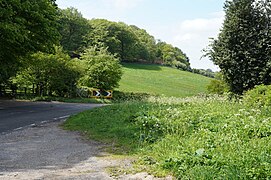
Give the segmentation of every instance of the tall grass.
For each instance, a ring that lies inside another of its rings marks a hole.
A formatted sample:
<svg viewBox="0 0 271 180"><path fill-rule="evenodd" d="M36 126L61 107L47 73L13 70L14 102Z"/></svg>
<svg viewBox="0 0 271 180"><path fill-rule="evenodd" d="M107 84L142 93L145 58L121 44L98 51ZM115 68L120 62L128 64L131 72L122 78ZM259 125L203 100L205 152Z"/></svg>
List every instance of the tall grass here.
<svg viewBox="0 0 271 180"><path fill-rule="evenodd" d="M114 143L120 150L130 154L136 154L139 158L137 164L157 175L163 172L171 173L179 179L271 179L271 108L262 109L245 107L241 102L233 102L220 97L209 97L203 96L183 99L173 98L151 98L146 102L138 102L136 101L108 106L87 111L72 117L64 124L65 128L85 132L89 137L109 143Z"/></svg>

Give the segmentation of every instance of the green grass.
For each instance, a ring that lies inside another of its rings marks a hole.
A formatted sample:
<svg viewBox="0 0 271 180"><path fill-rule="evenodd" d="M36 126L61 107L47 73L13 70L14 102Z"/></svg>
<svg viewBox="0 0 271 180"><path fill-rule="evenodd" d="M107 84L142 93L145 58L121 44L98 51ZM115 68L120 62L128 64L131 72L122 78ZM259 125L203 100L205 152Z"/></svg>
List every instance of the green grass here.
<svg viewBox="0 0 271 180"><path fill-rule="evenodd" d="M200 75L168 67L156 65L134 64L130 64L126 63L128 64L123 64L123 71L124 73L120 82L120 87L116 90L126 92L143 93L147 93L155 95L163 95L167 97L173 96L176 97L183 97L192 96L197 94L206 92L206 87L209 83L211 79Z"/></svg>
<svg viewBox="0 0 271 180"><path fill-rule="evenodd" d="M151 98L146 102L130 102L112 105L87 111L71 117L64 125L66 129L82 131L90 138L93 138L110 144L114 144L118 150L114 153L124 152L130 155L136 155L140 158L136 163L138 167L157 175L172 174L179 179L270 179L271 175L271 120L270 122L271 108L265 108L261 109L248 107L239 102L233 102L220 97L196 97L183 99L171 98L157 98Z"/></svg>

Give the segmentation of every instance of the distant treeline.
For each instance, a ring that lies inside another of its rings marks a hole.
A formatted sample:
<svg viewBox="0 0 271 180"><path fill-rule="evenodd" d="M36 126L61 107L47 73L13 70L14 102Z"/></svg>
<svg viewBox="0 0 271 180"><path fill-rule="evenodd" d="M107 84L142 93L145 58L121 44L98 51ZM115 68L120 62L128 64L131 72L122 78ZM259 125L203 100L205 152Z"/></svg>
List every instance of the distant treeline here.
<svg viewBox="0 0 271 180"><path fill-rule="evenodd" d="M60 15L59 22L60 23L59 30L62 38L60 42L64 50L68 52L73 57L80 57L80 54L87 48L91 46L102 47L106 47L109 52L116 55L122 62L133 62L144 63L159 64L174 67L183 70L192 72L206 76L214 77L214 73L210 70L194 69L190 67L189 59L185 53L180 49L169 44L156 39L145 30L133 25L128 25L122 22L114 22L104 19L95 19L89 20L83 17L81 13L75 8L69 8L65 9L59 10Z"/></svg>
<svg viewBox="0 0 271 180"><path fill-rule="evenodd" d="M155 38L149 34L143 29L141 29L134 25L128 25L122 22L114 22L103 19L96 19L88 20L83 17L81 13L74 8L70 8L66 9L60 10L59 29L62 38L60 42L66 52L67 51L72 57L77 57L87 48L91 46L102 47L106 47L109 52L116 55L121 61L130 62L158 63L158 64L174 66L184 70L191 70L189 60L185 53L180 49L164 42L160 41L157 42Z"/></svg>

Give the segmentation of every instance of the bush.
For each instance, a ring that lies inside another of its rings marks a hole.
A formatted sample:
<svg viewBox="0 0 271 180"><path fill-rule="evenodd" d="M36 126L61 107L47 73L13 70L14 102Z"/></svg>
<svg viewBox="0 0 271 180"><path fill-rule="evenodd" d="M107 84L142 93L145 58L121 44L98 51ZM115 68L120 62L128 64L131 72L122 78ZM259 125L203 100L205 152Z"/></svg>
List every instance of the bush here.
<svg viewBox="0 0 271 180"><path fill-rule="evenodd" d="M113 99L112 99L114 103L132 102L143 102L149 100L147 99L151 97L151 95L147 93L139 93L129 92L125 92L115 91L113 97Z"/></svg>
<svg viewBox="0 0 271 180"><path fill-rule="evenodd" d="M204 70L206 69L196 69L194 68L190 71L193 73L199 74L204 76L214 78L216 75L217 74L210 69Z"/></svg>
<svg viewBox="0 0 271 180"><path fill-rule="evenodd" d="M18 72L15 78L13 78L13 83L17 85L20 88L25 88L34 87L34 90L37 95L48 95L67 96L71 96L75 94L77 80L79 79L80 73L74 62L70 58L67 54L63 53L62 48L55 47L55 54L49 54L40 52L32 55L28 60L28 64Z"/></svg>
<svg viewBox="0 0 271 180"><path fill-rule="evenodd" d="M175 60L174 59L171 63L171 66L176 67L174 68L180 69L185 71L189 69L188 68L187 65L179 61Z"/></svg>
<svg viewBox="0 0 271 180"><path fill-rule="evenodd" d="M245 104L249 106L260 107L267 107L271 105L271 85L260 85L244 93L243 100Z"/></svg>
<svg viewBox="0 0 271 180"><path fill-rule="evenodd" d="M221 95L228 91L228 89L227 84L223 81L221 80L213 79L207 87L207 91L210 93L217 94Z"/></svg>
<svg viewBox="0 0 271 180"><path fill-rule="evenodd" d="M223 79L223 77L221 73L216 73L215 79L211 80L210 84L207 86L207 90L209 93L222 95L223 94L229 91L229 88L227 84Z"/></svg>
<svg viewBox="0 0 271 180"><path fill-rule="evenodd" d="M93 47L91 48L86 50L84 54L82 55L82 59L85 63L86 67L85 72L85 76L82 77L80 81L82 86L83 85L89 87L107 90L109 90L113 88L118 87L118 82L120 81L122 73L121 69L121 65L119 64L119 60L113 55L109 53L105 48L98 49L94 47Z"/></svg>

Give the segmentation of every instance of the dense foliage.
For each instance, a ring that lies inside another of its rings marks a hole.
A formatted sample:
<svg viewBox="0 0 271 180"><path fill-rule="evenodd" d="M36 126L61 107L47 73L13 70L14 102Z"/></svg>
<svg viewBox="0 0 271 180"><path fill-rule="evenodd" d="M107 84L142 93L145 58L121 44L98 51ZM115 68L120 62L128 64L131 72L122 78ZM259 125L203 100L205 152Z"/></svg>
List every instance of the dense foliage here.
<svg viewBox="0 0 271 180"><path fill-rule="evenodd" d="M227 92L229 92L229 88L227 83L225 81L222 74L221 73L217 73L215 77L216 78L211 80L209 85L207 87L208 92L213 94L217 94L221 95Z"/></svg>
<svg viewBox="0 0 271 180"><path fill-rule="evenodd" d="M62 52L61 48L56 47L55 54L49 54L40 52L33 54L27 61L27 65L25 62L25 66L20 68L20 70L14 78L12 79L14 84L19 88L24 88L28 89L32 88L32 89L36 95L49 95L66 96L71 96L75 94L77 81L80 76L80 72L76 62L71 60L69 56Z"/></svg>
<svg viewBox="0 0 271 180"><path fill-rule="evenodd" d="M260 85L244 93L243 101L247 104L245 105L247 105L251 107L264 108L269 108L271 105L271 85Z"/></svg>
<svg viewBox="0 0 271 180"><path fill-rule="evenodd" d="M197 69L193 68L192 71L193 73L200 74L207 77L215 78L216 74L216 72L214 72L210 69Z"/></svg>
<svg viewBox="0 0 271 180"><path fill-rule="evenodd" d="M68 8L66 9L59 9L59 17L58 21L59 25L59 31L61 35L61 38L60 43L64 50L70 54L71 56L75 56L79 54L82 50L83 52L83 48L85 45L85 38L87 34L91 29L90 25L88 24L88 20L84 18L80 12L78 12L78 10L74 8Z"/></svg>
<svg viewBox="0 0 271 180"><path fill-rule="evenodd" d="M178 48L164 42L160 42L156 43L156 41L154 37L150 35L143 29L138 28L137 26L131 25L130 26L124 23L120 22L114 22L103 19L92 19L90 21L91 29L86 37L87 45L90 46L107 47L110 53L115 54L119 57L121 61L126 62L134 62L157 63L167 65L178 68L184 70L191 70L189 60L187 56Z"/></svg>
<svg viewBox="0 0 271 180"><path fill-rule="evenodd" d="M208 54L214 63L218 65L225 77L226 82L229 84L231 91L238 94L242 94L244 91L252 88L256 85L263 84L271 84L271 33L271 28L270 24L271 20L271 4L270 0L233 0L231 1L226 1L225 6L225 11L226 15L222 30L219 35L218 39L213 41L211 45L211 49Z"/></svg>
<svg viewBox="0 0 271 180"><path fill-rule="evenodd" d="M85 65L85 69L84 74L80 81L83 86L84 86L101 89L105 90L109 90L118 87L118 83L121 78L122 73L121 68L119 61L114 55L110 54L107 50L102 48L100 49L95 48L91 48L86 50L85 51L81 58L82 60Z"/></svg>
<svg viewBox="0 0 271 180"><path fill-rule="evenodd" d="M16 72L19 66L20 66L21 60L25 55L39 51L49 51L53 46L59 40L58 35L56 19L57 19L57 7L54 0L27 0L23 1L17 0L0 0L0 38L1 36L0 45L0 84L7 81L9 77L13 76Z"/></svg>
<svg viewBox="0 0 271 180"><path fill-rule="evenodd" d="M263 108L247 106L243 103L230 101L224 98L218 97L203 97L205 96L185 99L167 98L150 98L146 101L134 101L109 106L84 112L72 117L65 123L65 127L69 129L82 131L90 137L110 143L114 142L117 147L123 147L117 152L125 150L140 157L135 166L141 170L148 171L158 175L164 175L170 172L179 179L269 179L271 176L271 123L270 119L271 111L270 106Z"/></svg>
<svg viewBox="0 0 271 180"><path fill-rule="evenodd" d="M164 42L158 42L157 45L157 57L161 62L163 64L175 67L179 69L186 70L191 70L189 59L180 49Z"/></svg>
<svg viewBox="0 0 271 180"><path fill-rule="evenodd" d="M135 46L136 40L134 34L127 29L125 24L112 22L104 19L94 19L90 21L90 23L93 29L94 30L90 31L87 38L89 47L90 46L98 46L107 47L109 52L113 54L117 54L118 57L122 60L126 59L130 59L132 58L130 54L131 53L131 49Z"/></svg>

